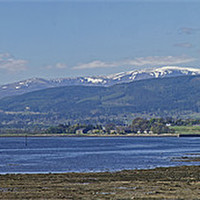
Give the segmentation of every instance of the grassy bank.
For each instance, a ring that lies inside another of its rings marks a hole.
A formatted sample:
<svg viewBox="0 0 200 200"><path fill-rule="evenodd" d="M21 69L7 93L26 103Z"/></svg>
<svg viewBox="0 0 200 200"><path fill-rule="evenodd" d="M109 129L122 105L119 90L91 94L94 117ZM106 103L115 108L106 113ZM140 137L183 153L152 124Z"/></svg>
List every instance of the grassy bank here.
<svg viewBox="0 0 200 200"><path fill-rule="evenodd" d="M166 199L200 199L200 166L184 166L180 167L159 168L148 170L132 170L110 173L112 172L92 173L77 173L55 174L16 174L0 175L0 199L77 199L87 200L90 199Z"/></svg>
<svg viewBox="0 0 200 200"><path fill-rule="evenodd" d="M172 128L174 129L176 134L200 134L200 126L173 126Z"/></svg>

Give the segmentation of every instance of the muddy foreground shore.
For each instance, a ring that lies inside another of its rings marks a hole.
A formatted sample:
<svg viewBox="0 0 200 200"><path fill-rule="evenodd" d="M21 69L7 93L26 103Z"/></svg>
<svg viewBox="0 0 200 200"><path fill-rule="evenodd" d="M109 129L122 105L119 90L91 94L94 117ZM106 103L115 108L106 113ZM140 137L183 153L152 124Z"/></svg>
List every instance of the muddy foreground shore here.
<svg viewBox="0 0 200 200"><path fill-rule="evenodd" d="M76 199L74 200L81 199L136 199L200 199L200 166L183 166L179 167L174 167L160 168L145 170L130 170L117 172L87 173L76 173L54 174L14 174L0 175L0 199Z"/></svg>

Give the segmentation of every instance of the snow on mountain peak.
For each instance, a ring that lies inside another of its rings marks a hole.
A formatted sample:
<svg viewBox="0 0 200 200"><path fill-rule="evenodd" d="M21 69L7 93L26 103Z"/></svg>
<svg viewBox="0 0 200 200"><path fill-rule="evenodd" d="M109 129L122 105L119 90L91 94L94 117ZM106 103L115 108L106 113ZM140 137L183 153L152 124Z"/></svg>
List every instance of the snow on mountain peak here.
<svg viewBox="0 0 200 200"><path fill-rule="evenodd" d="M200 69L196 68L181 67L175 66L166 66L159 68L149 69L135 70L127 72L123 72L115 74L109 75L106 77L107 79L115 81L128 82L136 80L140 80L150 78L155 78L171 76L190 75L196 75L200 74Z"/></svg>
<svg viewBox="0 0 200 200"><path fill-rule="evenodd" d="M33 91L47 88L54 87L73 85L77 85L110 86L116 84L122 83L153 78L159 78L180 76L187 75L200 75L200 68L179 67L177 66L165 66L160 68L148 69L134 70L126 72L122 72L105 76L98 76L76 77L60 78L48 80L43 79L39 78L33 78L6 85L2 85L0 88L0 98L13 95L20 94Z"/></svg>
<svg viewBox="0 0 200 200"><path fill-rule="evenodd" d="M95 83L103 83L104 81L105 80L98 78L89 77L85 78L88 82Z"/></svg>

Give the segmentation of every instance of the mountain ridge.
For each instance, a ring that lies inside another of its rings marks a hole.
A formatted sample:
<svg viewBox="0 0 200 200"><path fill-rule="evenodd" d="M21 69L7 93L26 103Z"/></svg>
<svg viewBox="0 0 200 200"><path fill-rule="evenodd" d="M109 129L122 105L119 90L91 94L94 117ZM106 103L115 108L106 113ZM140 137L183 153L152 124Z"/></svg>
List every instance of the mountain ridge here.
<svg viewBox="0 0 200 200"><path fill-rule="evenodd" d="M165 66L160 68L146 69L138 70L134 70L126 72L122 72L105 76L88 76L61 78L53 79L33 78L13 83L0 86L0 98L10 96L23 94L29 92L35 91L48 88L73 85L97 86L106 86L104 87L111 86L117 84L135 81L148 79L155 78L160 78L180 76L195 75L200 75L200 69L196 68L181 67L175 66Z"/></svg>
<svg viewBox="0 0 200 200"><path fill-rule="evenodd" d="M109 87L97 86L67 86L45 89L31 92L16 96L6 97L0 100L0 113L2 126L5 124L10 127L27 126L43 126L62 123L86 123L103 124L115 122L121 124L126 123L137 116L148 117L153 118L152 117L195 118L200 118L200 75L187 76L156 78L134 81L129 83L117 84Z"/></svg>
<svg viewBox="0 0 200 200"><path fill-rule="evenodd" d="M188 110L199 111L200 107L200 75L193 76L170 77L161 79L155 79L141 80L133 82L114 85L109 87L105 87L93 86L89 87L85 86L67 86L45 89L24 94L19 96L7 97L1 100L0 101L0 109L7 111L23 111L29 106L30 111L39 112L53 112L64 113L69 112L74 113L75 111L84 113L85 112L90 114L96 110L99 112L104 113L112 111L113 113L117 113L125 111L128 112L141 112L145 111L148 112L162 110L160 111L171 110Z"/></svg>

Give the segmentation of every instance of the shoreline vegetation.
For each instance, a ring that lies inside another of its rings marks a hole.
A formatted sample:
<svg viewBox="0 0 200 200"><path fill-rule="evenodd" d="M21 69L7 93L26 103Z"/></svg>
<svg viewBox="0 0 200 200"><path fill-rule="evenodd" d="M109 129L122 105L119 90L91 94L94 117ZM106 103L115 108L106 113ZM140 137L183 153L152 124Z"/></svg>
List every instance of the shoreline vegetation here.
<svg viewBox="0 0 200 200"><path fill-rule="evenodd" d="M0 199L80 199L84 200L91 199L200 199L200 193L199 189L200 185L200 166L179 166L177 167L161 167L153 169L131 170L126 170L115 172L104 172L72 173L65 173L33 174L10 174L0 175Z"/></svg>
<svg viewBox="0 0 200 200"><path fill-rule="evenodd" d="M172 137L172 136L176 137L183 134L183 135L187 134L190 135L192 134L197 136L200 135L200 119L189 119L185 120L181 119L163 118L155 118L147 119L138 117L134 119L131 123L120 124L114 123L109 123L104 125L102 124L84 124L78 123L74 124L66 123L55 125L47 126L43 124L44 127L28 127L27 123L22 126L15 127L10 125L0 126L0 137L3 136L53 136L85 136L89 137L96 136L104 137L109 136L168 136Z"/></svg>

